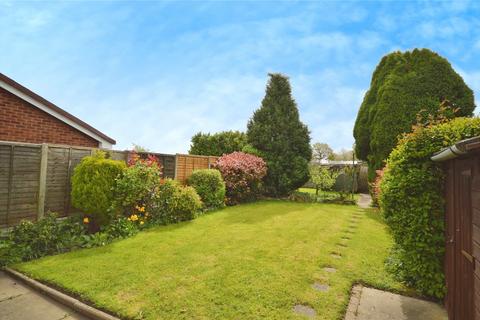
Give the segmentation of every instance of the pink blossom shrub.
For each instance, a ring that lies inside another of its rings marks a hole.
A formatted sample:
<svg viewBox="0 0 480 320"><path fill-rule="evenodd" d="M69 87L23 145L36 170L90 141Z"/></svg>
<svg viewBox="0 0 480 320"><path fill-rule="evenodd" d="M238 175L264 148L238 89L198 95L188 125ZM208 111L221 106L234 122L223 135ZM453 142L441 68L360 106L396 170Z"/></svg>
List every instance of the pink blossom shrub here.
<svg viewBox="0 0 480 320"><path fill-rule="evenodd" d="M265 162L262 158L241 152L234 152L230 154L224 155L217 160L216 167L221 173L226 185L226 204L233 205L243 202L252 201L256 199L260 193L263 178L267 172L267 167Z"/></svg>

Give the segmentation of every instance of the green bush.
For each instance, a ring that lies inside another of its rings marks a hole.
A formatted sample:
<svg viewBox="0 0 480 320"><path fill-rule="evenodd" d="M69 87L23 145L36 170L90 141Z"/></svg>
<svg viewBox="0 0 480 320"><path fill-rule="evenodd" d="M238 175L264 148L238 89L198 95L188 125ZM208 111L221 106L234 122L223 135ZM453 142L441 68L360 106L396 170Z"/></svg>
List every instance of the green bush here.
<svg viewBox="0 0 480 320"><path fill-rule="evenodd" d="M213 209L223 207L225 204L225 195L226 191L225 184L221 175L220 171L213 169L204 169L200 170L195 170L192 174L188 179L188 184L194 188L200 197L204 205L208 209Z"/></svg>
<svg viewBox="0 0 480 320"><path fill-rule="evenodd" d="M388 265L394 274L407 283L425 294L439 298L443 297L445 290L445 282L443 270L443 260L445 244L444 233L444 199L443 195L444 175L440 164L433 162L430 158L434 153L463 139L480 135L480 118L457 118L451 121L433 125L415 127L412 133L404 135L390 155L380 183L380 189L379 202L387 223L390 227L395 243Z"/></svg>
<svg viewBox="0 0 480 320"><path fill-rule="evenodd" d="M68 251L74 248L81 247L84 241L84 236L86 233L86 229L78 219L70 218L58 220L56 214L48 213L45 217L36 222L28 221L23 221L18 225L12 228L8 235L7 240L3 242L0 257L0 265L10 263L35 259L44 256Z"/></svg>
<svg viewBox="0 0 480 320"><path fill-rule="evenodd" d="M396 145L399 137L403 133L411 131L411 127L416 121L417 114L421 111L424 115L437 114L439 103L446 99L450 100L458 109L456 116L471 116L475 107L474 102L473 92L465 83L462 78L452 67L446 59L427 49L415 50L405 52L394 52L383 57L373 74L370 88L367 92L360 107L354 129L356 156L369 162L369 181L372 182L375 177L375 170L381 169L384 165L384 161ZM452 118L455 114L451 113L448 117Z"/></svg>
<svg viewBox="0 0 480 320"><path fill-rule="evenodd" d="M280 74L270 74L270 79L267 86L265 96L259 109L255 111L247 126L247 135L249 143L254 150L258 150L261 158L266 162L268 170L263 183L267 194L275 196L283 196L304 185L309 179L309 173L308 166L312 156L308 127L300 121L297 104L292 96L290 84L288 78Z"/></svg>
<svg viewBox="0 0 480 320"><path fill-rule="evenodd" d="M197 193L193 187L181 186L176 180L166 179L160 186L155 196L155 203L151 211L152 216L151 218L154 222L163 224L174 223L182 221L191 220L195 218L203 205L199 195Z"/></svg>
<svg viewBox="0 0 480 320"><path fill-rule="evenodd" d="M105 152L98 151L94 155L83 158L79 165L76 166L72 178L72 188L71 195L73 205L82 211L93 219L92 224L97 225L103 225L108 223L111 218L110 209L114 199L114 193L115 179L124 172L126 166L124 162L105 158Z"/></svg>

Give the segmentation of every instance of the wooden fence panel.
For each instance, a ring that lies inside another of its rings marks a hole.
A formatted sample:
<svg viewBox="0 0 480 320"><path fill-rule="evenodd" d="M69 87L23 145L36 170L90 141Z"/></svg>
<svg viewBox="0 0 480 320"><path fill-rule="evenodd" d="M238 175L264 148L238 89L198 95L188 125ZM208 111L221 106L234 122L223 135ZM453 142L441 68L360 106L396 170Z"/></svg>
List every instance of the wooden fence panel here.
<svg viewBox="0 0 480 320"><path fill-rule="evenodd" d="M187 179L191 175L194 170L203 169L207 169L212 167L218 158L214 156L204 156L192 155L176 154L176 170L175 179L179 181L180 183L185 184Z"/></svg>
<svg viewBox="0 0 480 320"><path fill-rule="evenodd" d="M75 168L85 156L91 155L95 149L89 148L54 145L47 145L0 142L0 228L11 226L16 224L23 219L35 220L46 212L55 212L64 217L77 211L71 204L71 177ZM141 158L145 158L150 154L156 156L163 167L162 174L163 178L175 178L184 184L194 170L210 168L219 157L207 156L185 155L181 154L173 155L157 153L140 153ZM112 159L128 161L129 151L106 150Z"/></svg>
<svg viewBox="0 0 480 320"><path fill-rule="evenodd" d="M58 213L62 217L79 211L71 205L71 177L75 168L85 156L91 155L96 149L91 148L56 145L4 142L0 140L0 228L7 227L17 224L22 219L34 220L49 211ZM153 153L140 153L140 156L146 158L149 154L156 155L163 167L163 178L175 178L176 166L176 155ZM129 151L106 150L112 159L124 161L128 160ZM191 166L187 160L190 172L193 168L197 169L208 167L208 162L203 159L195 159Z"/></svg>
<svg viewBox="0 0 480 320"><path fill-rule="evenodd" d="M12 225L17 224L21 219L35 220L37 215L37 205L39 185L41 150L41 146L33 146L19 145L17 146L11 146L9 178L7 186L8 193L7 196L7 204L6 209L7 225Z"/></svg>
<svg viewBox="0 0 480 320"><path fill-rule="evenodd" d="M68 164L69 162L69 149L61 147L48 147L47 166L46 191L45 208L45 212L51 211L57 213L61 216L65 216L65 200L68 196L67 189L67 184L69 184Z"/></svg>

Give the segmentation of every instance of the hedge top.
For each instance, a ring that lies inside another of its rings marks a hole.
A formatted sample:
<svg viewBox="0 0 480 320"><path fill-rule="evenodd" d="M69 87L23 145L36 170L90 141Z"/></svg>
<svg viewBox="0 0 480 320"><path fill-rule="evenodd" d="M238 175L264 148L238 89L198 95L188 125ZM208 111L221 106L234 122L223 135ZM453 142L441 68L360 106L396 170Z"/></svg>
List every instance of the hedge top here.
<svg viewBox="0 0 480 320"><path fill-rule="evenodd" d="M397 143L400 134L411 131L411 126L415 123L418 113L422 111L426 114L437 114L440 102L448 100L459 110L454 116L471 116L475 107L473 92L465 83L460 75L454 71L451 65L446 59L427 49L416 49L412 51L400 52L394 52L383 57L373 74L370 88L367 92L358 113L354 129L356 155L361 159L369 161L371 172L382 167L383 163Z"/></svg>

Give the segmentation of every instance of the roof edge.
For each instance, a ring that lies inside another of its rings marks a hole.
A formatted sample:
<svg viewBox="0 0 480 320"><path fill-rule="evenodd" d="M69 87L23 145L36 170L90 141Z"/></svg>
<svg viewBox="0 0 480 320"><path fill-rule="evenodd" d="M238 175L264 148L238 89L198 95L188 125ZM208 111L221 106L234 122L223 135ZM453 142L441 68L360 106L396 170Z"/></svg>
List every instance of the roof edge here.
<svg viewBox="0 0 480 320"><path fill-rule="evenodd" d="M469 138L458 142L435 153L431 158L432 161L438 162L442 162L450 160L466 154L476 149L480 148L480 136L476 136L478 137Z"/></svg>
<svg viewBox="0 0 480 320"><path fill-rule="evenodd" d="M2 82L12 87L27 96L50 109L55 112L75 123L86 130L94 134L93 138L98 141L99 139L95 137L95 135L112 145L116 144L116 141L110 137L91 126L78 118L59 107L37 94L15 81L2 73L0 73L0 87L1 87L22 99L22 100L26 100L15 93L2 86ZM62 118L60 120L65 122ZM25 101L29 103L31 102Z"/></svg>

